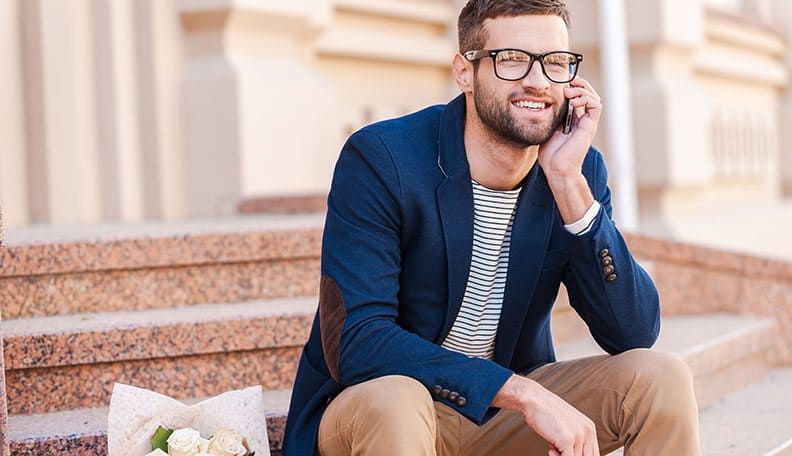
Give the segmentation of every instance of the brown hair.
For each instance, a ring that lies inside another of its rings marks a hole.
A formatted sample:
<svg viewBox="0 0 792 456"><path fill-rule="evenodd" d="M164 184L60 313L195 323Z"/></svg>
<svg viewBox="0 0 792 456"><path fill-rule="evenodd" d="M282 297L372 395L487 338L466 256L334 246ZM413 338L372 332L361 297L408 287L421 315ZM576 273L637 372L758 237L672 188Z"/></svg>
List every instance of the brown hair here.
<svg viewBox="0 0 792 456"><path fill-rule="evenodd" d="M461 12L458 20L459 52L481 49L488 39L487 33L483 26L484 20L500 17L513 17L525 15L555 15L561 17L569 27L569 14L565 4L562 0L469 0Z"/></svg>

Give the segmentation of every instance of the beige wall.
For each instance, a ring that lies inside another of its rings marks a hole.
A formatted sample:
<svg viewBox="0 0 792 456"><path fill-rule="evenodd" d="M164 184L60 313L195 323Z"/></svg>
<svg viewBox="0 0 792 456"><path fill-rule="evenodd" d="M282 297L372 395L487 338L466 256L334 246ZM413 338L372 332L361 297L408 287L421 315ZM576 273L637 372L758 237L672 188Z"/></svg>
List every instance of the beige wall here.
<svg viewBox="0 0 792 456"><path fill-rule="evenodd" d="M0 42L0 82L0 138L0 198L8 225L92 223L102 220L134 220L232 214L239 200L262 196L318 194L326 192L337 152L350 132L369 122L398 115L448 100L456 91L448 68L455 46L455 19L463 0L137 0L7 0L0 3L0 25L10 38ZM735 199L778 201L784 189L792 194L792 128L792 95L790 83L792 12L786 0L627 0L636 161L643 226L655 232L675 232L674 220L707 209L727 208ZM571 0L573 47L586 54L582 72L597 88L601 86L597 1ZM600 136L594 142L607 154L607 142Z"/></svg>

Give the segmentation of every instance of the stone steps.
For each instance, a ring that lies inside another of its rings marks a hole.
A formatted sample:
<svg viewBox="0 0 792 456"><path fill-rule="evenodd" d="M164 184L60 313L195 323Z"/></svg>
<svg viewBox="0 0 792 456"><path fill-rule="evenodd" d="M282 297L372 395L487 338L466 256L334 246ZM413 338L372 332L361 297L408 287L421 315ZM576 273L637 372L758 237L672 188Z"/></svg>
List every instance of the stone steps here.
<svg viewBox="0 0 792 456"><path fill-rule="evenodd" d="M777 324L773 319L727 314L704 315L668 317L663 319L660 336L654 348L679 354L689 365L694 375L696 394L700 407L705 407L721 397L763 377L770 367L766 354L773 345L777 336ZM565 360L605 353L588 334L579 340L558 347L556 352L558 360Z"/></svg>
<svg viewBox="0 0 792 456"><path fill-rule="evenodd" d="M210 304L166 309L74 315L11 320L0 323L3 339L9 414L44 413L108 405L114 382L129 383L181 399L215 395L228 390L260 384L267 390L291 388L301 348L308 336L317 304L316 297L307 297L217 305Z"/></svg>
<svg viewBox="0 0 792 456"><path fill-rule="evenodd" d="M789 416L792 412L792 367L772 369L764 378L716 401L708 408L701 412L700 419L703 454L717 456L751 456L755 455L770 456L792 455L792 420Z"/></svg>
<svg viewBox="0 0 792 456"><path fill-rule="evenodd" d="M766 337L771 337L776 325L771 320L731 315L713 315L689 317L671 317L664 319L662 333L658 348L680 353L691 365L698 383L712 372L720 372L729 367L756 369L745 356L736 352L739 345L748 345L756 349L747 350L749 357L762 357L756 352L769 345ZM9 420L11 429L10 438L12 445L21 454L50 454L55 455L78 454L104 454L101 450L105 444L106 408L49 413L32 416L10 415ZM273 450L278 451L288 404L288 392L281 391L274 393L268 392L269 407L273 411L268 420L268 426ZM583 339L561 345L558 349L559 359L596 354L596 348L591 346L589 341ZM715 389L720 394L726 394L723 389ZM760 372L766 372L768 366L764 365ZM55 423L46 426L39 423Z"/></svg>
<svg viewBox="0 0 792 456"><path fill-rule="evenodd" d="M4 320L56 315L137 310L178 306L314 295L318 290L322 215L304 216L271 216L209 221L204 225L197 222L176 224L166 223L97 228L54 233L50 230L29 229L26 233L16 233L9 247L0 250L0 299Z"/></svg>

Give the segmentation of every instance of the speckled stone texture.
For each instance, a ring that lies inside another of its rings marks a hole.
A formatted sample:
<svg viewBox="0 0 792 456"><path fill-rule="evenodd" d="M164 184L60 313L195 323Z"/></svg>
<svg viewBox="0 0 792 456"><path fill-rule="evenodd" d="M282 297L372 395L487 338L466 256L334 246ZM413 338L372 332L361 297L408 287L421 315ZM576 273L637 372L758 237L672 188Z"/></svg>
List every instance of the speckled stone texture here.
<svg viewBox="0 0 792 456"><path fill-rule="evenodd" d="M107 456L107 438L106 433L97 433L92 435L73 435L16 441L12 443L10 448L13 456L39 456L43 455L54 456ZM286 416L285 412L267 414L267 424L271 456L281 456L283 435L285 428Z"/></svg>
<svg viewBox="0 0 792 456"><path fill-rule="evenodd" d="M7 456L9 453L9 443L7 439L8 431L7 400L6 395L5 372L4 358L2 344L0 344L0 456ZM3 341L2 315L2 309L0 309L0 342Z"/></svg>
<svg viewBox="0 0 792 456"><path fill-rule="evenodd" d="M285 347L300 347L307 339L316 309L317 297L216 305L201 305L176 309L162 309L139 312L121 312L14 320L5 322L5 334L4 345L6 369L11 370L148 359Z"/></svg>
<svg viewBox="0 0 792 456"><path fill-rule="evenodd" d="M280 297L313 295L317 293L319 280L319 259L306 259L284 260L274 262L253 262L233 264L209 264L197 266L83 273L10 278L0 279L0 301L8 318L19 318L89 312L99 312L171 307L181 305L230 302Z"/></svg>
<svg viewBox="0 0 792 456"><path fill-rule="evenodd" d="M235 225L214 227L217 233L182 235L170 234L166 237L111 240L93 240L18 243L0 251L0 301L7 319L75 313L157 308L217 302L230 302L288 296L303 296L315 294L318 287L321 234L321 218L296 216L289 218L274 218L245 220L244 229L261 226L258 232L229 232Z"/></svg>
<svg viewBox="0 0 792 456"><path fill-rule="evenodd" d="M772 363L782 365L792 364L792 263L754 257L676 242L658 240L638 235L629 235L627 239L632 253L653 263L654 271L653 277L660 293L662 310L665 315L705 313L723 311L745 314L775 317L779 325L779 335L771 353Z"/></svg>
<svg viewBox="0 0 792 456"><path fill-rule="evenodd" d="M68 366L39 369L14 370L7 372L8 414L32 414L108 405L114 382L120 382L157 391L178 399L213 396L227 391L260 384L265 390L288 389L292 386L301 351L299 347L210 354L183 357Z"/></svg>

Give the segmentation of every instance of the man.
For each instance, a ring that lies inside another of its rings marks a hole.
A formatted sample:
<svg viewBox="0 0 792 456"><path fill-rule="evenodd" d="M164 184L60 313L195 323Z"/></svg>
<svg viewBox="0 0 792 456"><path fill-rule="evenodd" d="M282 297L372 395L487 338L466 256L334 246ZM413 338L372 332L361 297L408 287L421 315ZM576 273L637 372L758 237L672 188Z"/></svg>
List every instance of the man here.
<svg viewBox="0 0 792 456"><path fill-rule="evenodd" d="M569 52L568 13L560 0L470 0L459 17L460 53L453 58L453 73L462 95L445 106L432 107L406 117L371 125L352 135L339 156L329 197L323 243L319 311L300 361L285 435L284 455L362 455L591 455L625 446L626 455L698 455L697 409L689 370L677 357L648 350L659 335L659 299L650 278L632 257L613 222L605 166L601 155L590 146L602 111L601 99L586 80L576 76L582 56ZM549 328L550 311L561 282L566 285L571 303L607 355L556 363ZM574 111L570 134L563 133L567 100Z"/></svg>

